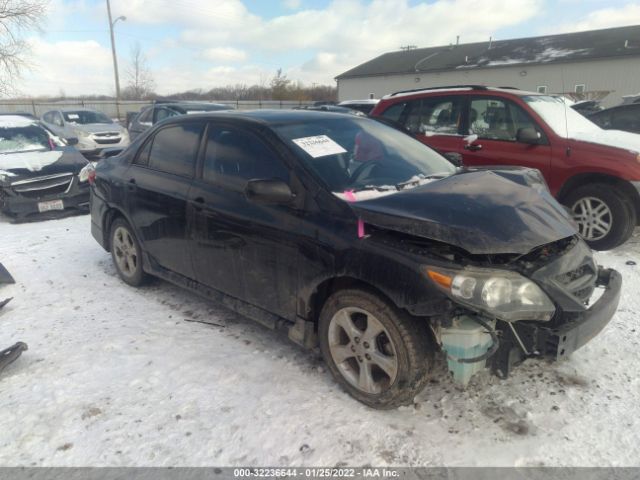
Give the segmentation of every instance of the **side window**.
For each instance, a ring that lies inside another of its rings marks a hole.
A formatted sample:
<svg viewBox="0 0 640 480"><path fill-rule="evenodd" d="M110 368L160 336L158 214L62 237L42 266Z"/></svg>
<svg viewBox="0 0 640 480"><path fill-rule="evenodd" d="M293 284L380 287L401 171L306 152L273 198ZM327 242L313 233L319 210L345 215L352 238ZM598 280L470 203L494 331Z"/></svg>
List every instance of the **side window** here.
<svg viewBox="0 0 640 480"><path fill-rule="evenodd" d="M43 115L43 121L49 123L53 122L52 121L52 113L50 112L48 112Z"/></svg>
<svg viewBox="0 0 640 480"><path fill-rule="evenodd" d="M152 145L154 139L149 139L145 144L142 149L140 149L138 153L134 159L133 163L137 165L146 166L149 164L149 158Z"/></svg>
<svg viewBox="0 0 640 480"><path fill-rule="evenodd" d="M426 98L419 101L415 101L411 103L406 125L410 132L426 134L457 134L459 129L460 121L460 102L458 99L437 97L435 98Z"/></svg>
<svg viewBox="0 0 640 480"><path fill-rule="evenodd" d="M473 99L470 106L469 119L469 133L476 134L481 138L494 140L515 141L518 130L522 128L533 128L538 130L535 123L523 109L512 103L500 99L484 98L479 99Z"/></svg>
<svg viewBox="0 0 640 480"><path fill-rule="evenodd" d="M628 131L638 132L640 129L640 123L638 119L639 117L640 109L634 107L629 109L628 107L619 109L610 114L611 121L610 122L609 128Z"/></svg>
<svg viewBox="0 0 640 480"><path fill-rule="evenodd" d="M151 120L151 116L153 109L154 108L148 108L142 112L137 120L138 123L143 123L150 124Z"/></svg>
<svg viewBox="0 0 640 480"><path fill-rule="evenodd" d="M155 119L154 123L160 122L161 121L167 118L177 115L178 114L174 111L167 108L158 108L156 111L155 115Z"/></svg>
<svg viewBox="0 0 640 480"><path fill-rule="evenodd" d="M252 134L239 128L210 126L207 139L202 174L205 181L220 183L240 190L244 188L248 180L255 179L280 179L289 183L289 172L286 166L270 148Z"/></svg>
<svg viewBox="0 0 640 480"><path fill-rule="evenodd" d="M407 105L407 102L401 102L392 105L383 112L382 116L388 119L396 122L400 122L401 117Z"/></svg>
<svg viewBox="0 0 640 480"><path fill-rule="evenodd" d="M202 123L185 123L164 128L158 131L154 136L149 155L149 166L155 169L174 174L188 177L193 176L194 172L197 152L200 138L203 127Z"/></svg>
<svg viewBox="0 0 640 480"><path fill-rule="evenodd" d="M458 99L448 98L444 99L440 98L427 98L422 101L420 128L420 133L449 134L457 134L460 123L460 103Z"/></svg>
<svg viewBox="0 0 640 480"><path fill-rule="evenodd" d="M53 112L53 123L56 125L61 127L64 126L64 125L61 113L59 112Z"/></svg>

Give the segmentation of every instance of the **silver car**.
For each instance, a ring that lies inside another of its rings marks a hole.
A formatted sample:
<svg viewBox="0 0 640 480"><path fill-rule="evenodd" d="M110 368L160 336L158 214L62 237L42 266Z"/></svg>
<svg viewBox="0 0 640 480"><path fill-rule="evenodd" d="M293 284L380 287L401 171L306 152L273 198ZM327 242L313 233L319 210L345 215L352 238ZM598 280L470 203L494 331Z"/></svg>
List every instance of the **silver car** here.
<svg viewBox="0 0 640 480"><path fill-rule="evenodd" d="M41 121L58 136L66 139L76 137L78 141L76 148L87 156L98 155L103 149L113 147L127 147L130 142L128 133L126 129L101 112L85 108L73 108L48 111L42 116Z"/></svg>

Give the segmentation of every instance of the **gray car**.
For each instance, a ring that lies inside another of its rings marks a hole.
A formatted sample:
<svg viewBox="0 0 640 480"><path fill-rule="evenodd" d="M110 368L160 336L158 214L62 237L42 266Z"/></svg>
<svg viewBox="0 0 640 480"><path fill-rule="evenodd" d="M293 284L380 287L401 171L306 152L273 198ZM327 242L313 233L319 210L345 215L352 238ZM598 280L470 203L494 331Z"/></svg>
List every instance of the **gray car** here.
<svg viewBox="0 0 640 480"><path fill-rule="evenodd" d="M103 149L113 147L127 147L130 142L127 130L103 113L85 108L70 108L48 111L42 116L41 121L58 136L64 138L78 138L76 148L87 156L99 155Z"/></svg>

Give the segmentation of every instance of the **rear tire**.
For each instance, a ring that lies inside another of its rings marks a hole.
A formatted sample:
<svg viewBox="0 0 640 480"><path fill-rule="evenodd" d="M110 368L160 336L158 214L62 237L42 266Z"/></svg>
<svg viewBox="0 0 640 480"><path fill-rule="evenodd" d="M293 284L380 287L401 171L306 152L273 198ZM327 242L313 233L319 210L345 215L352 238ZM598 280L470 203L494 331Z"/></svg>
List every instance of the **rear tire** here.
<svg viewBox="0 0 640 480"><path fill-rule="evenodd" d="M319 322L319 342L323 357L335 379L351 396L370 407L378 409L390 409L413 402L414 397L423 389L428 380L433 361L433 351L430 331L426 319L416 319L390 305L375 294L360 289L340 290L329 297L321 312Z"/></svg>
<svg viewBox="0 0 640 480"><path fill-rule="evenodd" d="M636 213L632 204L621 194L616 192L613 186L602 184L590 184L578 188L570 192L564 199L563 203L570 209L579 228L579 232L589 246L595 250L610 250L626 242L632 234L636 225Z"/></svg>
<svg viewBox="0 0 640 480"><path fill-rule="evenodd" d="M133 231L128 222L122 218L118 218L112 222L110 230L110 248L113 261L119 276L126 283L132 286L140 286L146 281L147 277L142 267L142 251Z"/></svg>

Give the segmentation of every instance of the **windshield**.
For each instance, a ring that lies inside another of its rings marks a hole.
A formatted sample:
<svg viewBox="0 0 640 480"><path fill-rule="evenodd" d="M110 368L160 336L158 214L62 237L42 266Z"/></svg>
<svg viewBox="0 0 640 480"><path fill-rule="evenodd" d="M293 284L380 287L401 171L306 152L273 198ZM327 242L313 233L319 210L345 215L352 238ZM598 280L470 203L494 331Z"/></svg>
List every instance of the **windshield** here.
<svg viewBox="0 0 640 480"><path fill-rule="evenodd" d="M564 137L571 137L581 133L600 132L601 128L573 109L560 98L556 97L540 95L522 96L522 98L553 130L558 135Z"/></svg>
<svg viewBox="0 0 640 480"><path fill-rule="evenodd" d="M18 152L35 151L44 151L53 149L53 145L50 141L50 137L45 130L35 125L29 125L31 126L0 128L0 154L14 153Z"/></svg>
<svg viewBox="0 0 640 480"><path fill-rule="evenodd" d="M66 122L77 124L97 124L95 123L109 124L113 123L112 119L100 112L96 112L90 111L83 110L79 111L75 111L63 112L63 115Z"/></svg>
<svg viewBox="0 0 640 480"><path fill-rule="evenodd" d="M370 195L360 197L354 193L366 191L389 194L452 174L457 170L451 163L429 148L406 134L372 120L349 116L338 118L332 117L276 126L275 131L291 146L303 163L309 166L331 191L348 200L352 201L370 198Z"/></svg>

